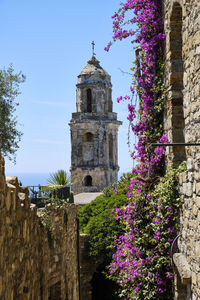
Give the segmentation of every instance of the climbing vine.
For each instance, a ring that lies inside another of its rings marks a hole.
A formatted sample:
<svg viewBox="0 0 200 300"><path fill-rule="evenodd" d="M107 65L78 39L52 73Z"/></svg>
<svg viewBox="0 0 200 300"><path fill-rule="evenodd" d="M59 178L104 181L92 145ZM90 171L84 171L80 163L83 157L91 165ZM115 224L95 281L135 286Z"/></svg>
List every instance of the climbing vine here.
<svg viewBox="0 0 200 300"><path fill-rule="evenodd" d="M171 280L173 276L173 272L171 267L170 248L172 242L176 234L178 226L178 214L181 203L178 192L177 183L177 178L179 173L185 170L184 164L175 169L171 169L166 173L164 177L158 178L159 182L151 191L147 190L147 186L143 185L143 190L139 193L134 193L134 196L128 206L116 210L116 220L120 220L126 229L125 234L120 236L115 242L116 251L109 268L110 274L110 278L115 280L121 287L120 296L124 299L146 300L155 299L163 300L172 299Z"/></svg>
<svg viewBox="0 0 200 300"><path fill-rule="evenodd" d="M130 95L120 96L117 101L128 100L128 117L133 133L139 138L132 154L133 159L137 159L138 163L133 172L133 177L128 188L129 205L116 210L116 220L120 220L124 225L126 232L115 240L115 253L110 268L110 277L116 281L121 287L120 296L124 299L146 300L151 299L171 299L170 286L173 274L171 269L169 256L170 244L176 235L178 214L180 203L177 190L177 174L183 170L182 165L176 170L169 170L164 177L164 154L165 150L162 143L167 142L167 136L163 134L163 110L165 102L165 96L163 80L163 43L164 39L161 0L127 0L113 16L113 42L131 37L136 49L136 58L132 68L133 72L133 78L130 88ZM139 108L131 101L137 95L139 99ZM162 145L154 149L149 145L156 142ZM105 48L106 52L110 49L112 42Z"/></svg>
<svg viewBox="0 0 200 300"><path fill-rule="evenodd" d="M131 95L127 95L118 97L117 101L126 100L131 100L133 94L139 95L139 112L136 111L136 106L128 102L128 109L129 113L127 118L131 123L131 127L135 135L138 135L138 142L132 155L134 159L138 158L140 163L135 170L143 175L147 172L149 160L150 159L152 171L156 169L163 153L163 148L156 149L156 154L152 153L149 159L148 144L157 141L161 138L162 142L166 141L166 136L162 136L162 114L164 102L162 75L163 77L162 48L162 43L165 37L163 30L163 23L161 13L161 3L157 0L127 0L126 4L121 4L120 10L113 15L113 41L122 40L131 36L136 46L136 59L133 65L132 69L134 73L133 79L130 87ZM108 51L112 43L110 42L104 50ZM139 114L139 119L135 125L134 121ZM133 31L133 27L138 28ZM127 29L123 29L127 27L132 27Z"/></svg>
<svg viewBox="0 0 200 300"><path fill-rule="evenodd" d="M44 226L46 228L47 232L48 241L50 248L52 245L53 241L52 230L52 226L51 217L48 213L47 211L46 211L42 213L41 216L41 222L42 226Z"/></svg>

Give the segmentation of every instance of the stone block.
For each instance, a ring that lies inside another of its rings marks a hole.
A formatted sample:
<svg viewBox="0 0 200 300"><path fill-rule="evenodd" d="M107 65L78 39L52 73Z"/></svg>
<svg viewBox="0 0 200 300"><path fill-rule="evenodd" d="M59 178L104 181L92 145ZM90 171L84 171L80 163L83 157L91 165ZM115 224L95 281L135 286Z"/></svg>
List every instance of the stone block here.
<svg viewBox="0 0 200 300"><path fill-rule="evenodd" d="M200 197L196 197L195 200L195 202L198 208L200 209Z"/></svg>
<svg viewBox="0 0 200 300"><path fill-rule="evenodd" d="M188 172L188 181L192 183L194 179L193 178L194 175L193 172L189 171L191 172ZM193 186L193 190L194 192L194 188Z"/></svg>
<svg viewBox="0 0 200 300"><path fill-rule="evenodd" d="M191 272L190 267L185 256L181 253L176 253L173 255L173 259L178 271L181 278L182 284L184 284L185 285L190 283L191 279Z"/></svg>
<svg viewBox="0 0 200 300"><path fill-rule="evenodd" d="M196 180L193 180L193 194L195 194L196 188Z"/></svg>
<svg viewBox="0 0 200 300"><path fill-rule="evenodd" d="M192 158L188 158L187 161L187 170L189 171L193 171L194 167L194 163Z"/></svg>
<svg viewBox="0 0 200 300"><path fill-rule="evenodd" d="M200 93L200 87L199 83L195 86L194 90L194 94L195 98L199 97ZM200 47L199 48L200 50Z"/></svg>
<svg viewBox="0 0 200 300"><path fill-rule="evenodd" d="M199 210L197 206L194 204L192 210L194 216L196 217L198 213L198 209Z"/></svg>
<svg viewBox="0 0 200 300"><path fill-rule="evenodd" d="M196 181L200 181L200 172L194 172L193 175L194 173L194 178Z"/></svg>
<svg viewBox="0 0 200 300"><path fill-rule="evenodd" d="M196 183L196 194L199 195L200 195L200 183Z"/></svg>
<svg viewBox="0 0 200 300"><path fill-rule="evenodd" d="M185 194L185 195L190 197L191 195L192 197L193 191L193 186L191 182L187 182L189 183L183 183L183 194Z"/></svg>
<svg viewBox="0 0 200 300"><path fill-rule="evenodd" d="M195 255L196 257L200 257L200 243L198 242L195 247Z"/></svg>
<svg viewBox="0 0 200 300"><path fill-rule="evenodd" d="M197 281L197 274L194 272L192 272L192 284L195 285L196 285Z"/></svg>
<svg viewBox="0 0 200 300"><path fill-rule="evenodd" d="M193 39L193 47L198 46L199 46L200 36L200 31L197 31L194 36Z"/></svg>
<svg viewBox="0 0 200 300"><path fill-rule="evenodd" d="M15 186L16 187L18 187L18 178L15 176L7 176L6 179L6 183L8 183Z"/></svg>

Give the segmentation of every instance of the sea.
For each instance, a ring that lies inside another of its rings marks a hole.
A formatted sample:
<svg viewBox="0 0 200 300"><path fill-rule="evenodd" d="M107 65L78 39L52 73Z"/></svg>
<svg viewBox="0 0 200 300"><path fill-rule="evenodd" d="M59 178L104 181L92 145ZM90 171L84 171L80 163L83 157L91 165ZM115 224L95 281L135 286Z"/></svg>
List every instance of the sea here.
<svg viewBox="0 0 200 300"><path fill-rule="evenodd" d="M6 173L6 176L17 176L19 181L22 183L22 186L34 186L43 185L47 185L47 180L49 179L50 175L49 173L14 173L16 174L10 173Z"/></svg>
<svg viewBox="0 0 200 300"><path fill-rule="evenodd" d="M34 186L43 185L47 185L47 180L49 179L50 175L50 173L14 173L16 174L10 173L6 173L6 176L17 176L19 181L22 183L22 186ZM120 177L122 174L122 172L119 172L118 175L118 179L120 179Z"/></svg>

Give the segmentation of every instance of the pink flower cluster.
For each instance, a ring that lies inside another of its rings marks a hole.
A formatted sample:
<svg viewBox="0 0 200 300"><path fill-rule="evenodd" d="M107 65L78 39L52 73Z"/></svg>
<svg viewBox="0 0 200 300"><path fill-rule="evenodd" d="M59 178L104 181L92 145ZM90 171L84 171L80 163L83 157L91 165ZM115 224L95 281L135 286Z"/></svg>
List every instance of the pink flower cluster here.
<svg viewBox="0 0 200 300"><path fill-rule="evenodd" d="M155 81L155 77L158 67L157 63L165 36L163 32L163 22L161 12L161 0L127 0L124 4L122 3L120 9L113 16L113 42L131 37L138 48L134 74L130 89L132 94L136 93L139 97L140 103L138 112L136 112L136 107L131 103L128 104L128 115L127 119L131 122L131 127L134 133L138 138L138 142L132 155L133 159L137 159L139 162L132 172L136 176L131 182L127 196L131 199L128 207L116 210L116 219L126 223L126 232L115 241L116 249L110 268L111 275L121 286L124 293L124 299L144 299L142 289L144 282L151 287L156 295L157 299L166 299L166 281L171 279L172 275L170 267L165 265L163 270L157 266L157 261L160 256L169 255L168 250L168 243L165 248L159 246L160 241L163 237L163 233L158 230L156 231L157 226L169 227L167 242L171 240L175 232L172 226L168 226L172 219L173 212L169 211L169 216L163 219L161 213L162 208L155 206L153 211L145 211L145 203L150 202L151 195L150 192L145 190L145 184L141 177L146 177L149 171L152 177L162 165L164 157L164 148L160 146L153 150L148 147L153 142L158 142L161 144L168 141L167 136L160 134L159 138L154 132L158 124L157 117L155 110L156 102L156 96L154 91ZM125 97L118 97L117 102L124 100L131 100L130 96L126 95ZM151 233L151 237L142 229L149 225ZM105 49L107 52L111 48L112 42L110 42ZM141 195L141 203L138 203L138 195ZM137 114L139 114L139 121L135 122ZM133 289L136 296L133 298ZM141 209L137 209L140 204ZM149 237L152 241L147 241ZM157 215L161 215L159 219Z"/></svg>

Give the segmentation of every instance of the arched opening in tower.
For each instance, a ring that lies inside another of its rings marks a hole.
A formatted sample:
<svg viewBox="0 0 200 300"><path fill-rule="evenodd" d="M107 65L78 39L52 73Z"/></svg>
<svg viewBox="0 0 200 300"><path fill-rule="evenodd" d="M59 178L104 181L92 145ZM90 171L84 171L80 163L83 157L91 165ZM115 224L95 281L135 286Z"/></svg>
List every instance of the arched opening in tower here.
<svg viewBox="0 0 200 300"><path fill-rule="evenodd" d="M92 112L92 94L91 89L87 89L86 91L87 103L87 112L90 112L88 113Z"/></svg>
<svg viewBox="0 0 200 300"><path fill-rule="evenodd" d="M87 186L92 186L92 177L89 175L85 177L84 181L84 185Z"/></svg>
<svg viewBox="0 0 200 300"><path fill-rule="evenodd" d="M113 136L110 132L109 137L109 160L110 164L113 164Z"/></svg>
<svg viewBox="0 0 200 300"><path fill-rule="evenodd" d="M93 134L90 132L88 132L84 134L83 137L83 142L93 142L94 138L93 139Z"/></svg>
<svg viewBox="0 0 200 300"><path fill-rule="evenodd" d="M172 99L171 97L171 115L172 137L172 142L177 143L179 142L184 143L185 141L184 132L185 128L185 124L183 106L183 68L184 68L182 56L182 8L178 2L174 3L170 20L170 42L171 62L170 60L171 69L170 82ZM186 159L185 146L176 146L172 148L173 154L173 163L175 166L179 164Z"/></svg>

